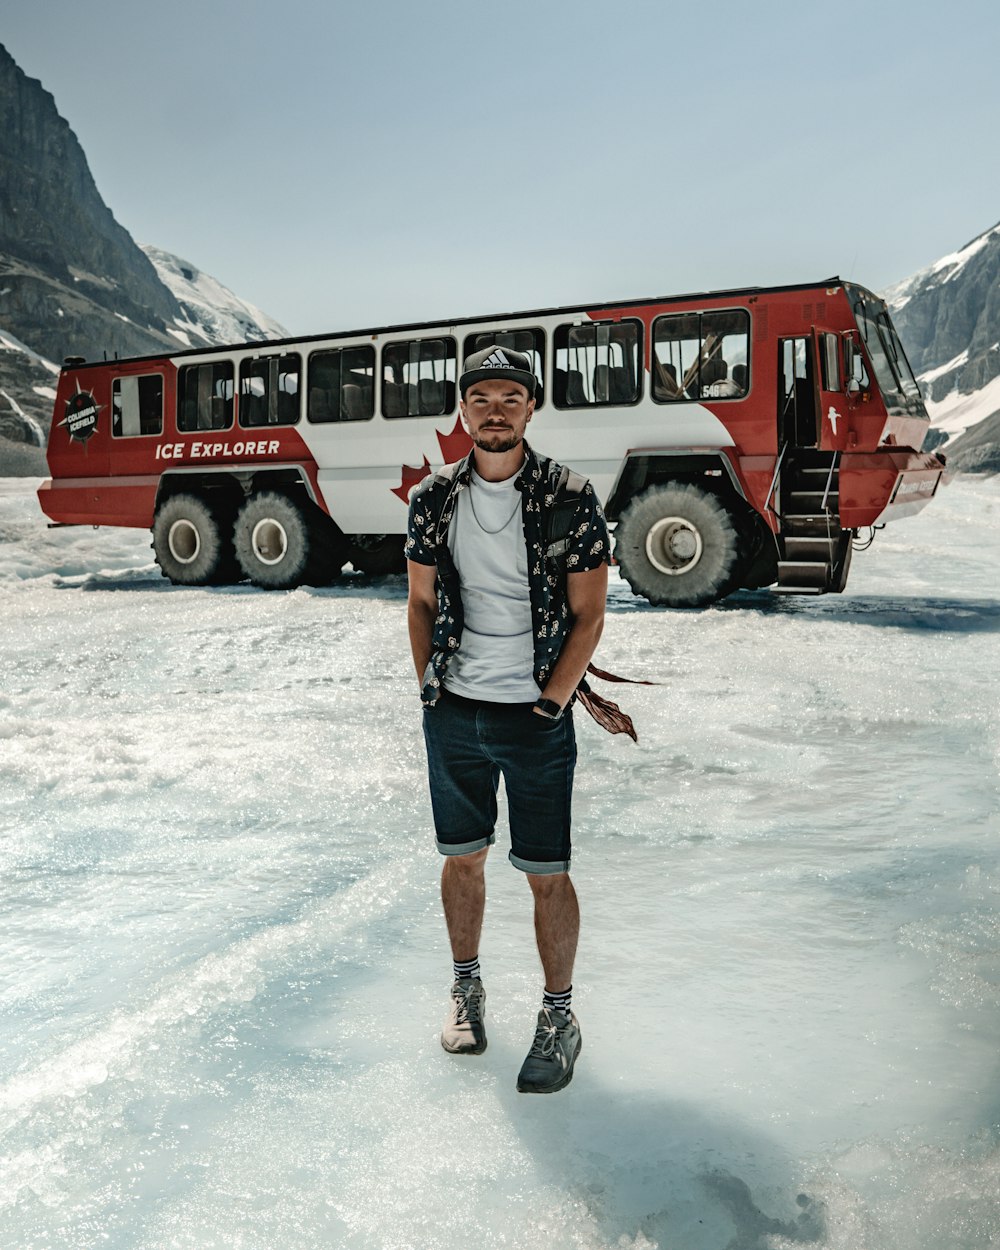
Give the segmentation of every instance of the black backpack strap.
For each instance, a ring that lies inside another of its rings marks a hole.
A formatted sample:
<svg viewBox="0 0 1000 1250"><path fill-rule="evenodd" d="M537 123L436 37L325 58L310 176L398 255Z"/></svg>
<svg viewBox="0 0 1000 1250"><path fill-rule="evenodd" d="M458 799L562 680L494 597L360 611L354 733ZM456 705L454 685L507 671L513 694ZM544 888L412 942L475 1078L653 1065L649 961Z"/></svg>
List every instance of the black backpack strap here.
<svg viewBox="0 0 1000 1250"><path fill-rule="evenodd" d="M433 523L435 532L439 526L446 502L463 461L460 460L447 464L432 472L429 478L425 479L425 489L430 490L435 486L441 486L445 487L432 506Z"/></svg>
<svg viewBox="0 0 1000 1250"><path fill-rule="evenodd" d="M559 560L565 557L570 544L570 530L580 496L587 484L588 479L574 470L550 461L547 468L549 492L555 497L546 517L546 558ZM446 487L434 509L434 526L438 525L451 488L464 461L460 460L443 466L430 475L425 490L439 484Z"/></svg>
<svg viewBox="0 0 1000 1250"><path fill-rule="evenodd" d="M546 558L559 559L565 557L570 544L569 534L580 496L587 483L587 478L566 466L558 466L559 472L555 474L550 467L549 487L555 498L546 518Z"/></svg>
<svg viewBox="0 0 1000 1250"><path fill-rule="evenodd" d="M457 461L445 465L431 474L431 480L449 484L453 482L463 461Z"/></svg>

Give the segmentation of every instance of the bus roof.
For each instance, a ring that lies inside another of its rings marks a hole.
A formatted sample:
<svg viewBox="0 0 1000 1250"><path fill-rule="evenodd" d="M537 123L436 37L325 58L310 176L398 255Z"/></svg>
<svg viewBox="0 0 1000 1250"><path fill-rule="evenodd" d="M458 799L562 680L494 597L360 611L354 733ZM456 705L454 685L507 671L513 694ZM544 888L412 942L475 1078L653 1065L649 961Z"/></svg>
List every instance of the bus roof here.
<svg viewBox="0 0 1000 1250"><path fill-rule="evenodd" d="M200 356L257 347L275 348L341 338L353 338L363 335L377 336L436 328L478 324L485 322L573 314L595 306L603 309L632 308L677 303L687 303L698 300L802 291L848 285L837 275L814 282L763 287L755 286L632 299L600 300L538 309L520 310L448 319L440 318L423 322L399 323L275 339L254 340L145 354L139 356L87 361L61 367L77 369L100 367L110 364L127 364L189 356Z"/></svg>

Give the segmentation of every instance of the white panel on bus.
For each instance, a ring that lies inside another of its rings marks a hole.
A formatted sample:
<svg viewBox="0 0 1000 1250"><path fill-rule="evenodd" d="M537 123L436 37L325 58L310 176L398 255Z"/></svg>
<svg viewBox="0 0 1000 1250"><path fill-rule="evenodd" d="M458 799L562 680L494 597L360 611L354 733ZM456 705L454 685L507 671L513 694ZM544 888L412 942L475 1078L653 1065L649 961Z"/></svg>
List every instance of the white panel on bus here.
<svg viewBox="0 0 1000 1250"><path fill-rule="evenodd" d="M346 533L405 533L408 507L393 491L403 482L404 465L419 473L425 459L433 469L442 464L438 435L450 434L457 418L450 415L434 418L323 425L302 425L298 428L317 464L319 486L331 515ZM602 502L606 502L628 451L733 446L733 439L723 423L707 408L696 402L669 405L646 402L631 407L560 410L547 405L534 417L527 430L528 440L539 453L550 456L590 478Z"/></svg>

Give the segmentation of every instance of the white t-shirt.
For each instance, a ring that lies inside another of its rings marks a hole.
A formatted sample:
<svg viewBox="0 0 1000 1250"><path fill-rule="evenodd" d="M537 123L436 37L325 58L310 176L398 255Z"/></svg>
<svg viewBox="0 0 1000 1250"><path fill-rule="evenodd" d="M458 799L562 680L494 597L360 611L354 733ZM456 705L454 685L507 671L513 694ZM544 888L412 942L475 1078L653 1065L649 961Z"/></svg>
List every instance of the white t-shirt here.
<svg viewBox="0 0 1000 1250"><path fill-rule="evenodd" d="M501 482L487 482L472 469L469 487L460 493L448 533L448 544L459 575L465 623L459 649L451 659L443 683L448 690L465 697L500 703L533 702L540 693L533 676L534 646L529 589L527 553L521 516L521 493L515 486L517 475Z"/></svg>

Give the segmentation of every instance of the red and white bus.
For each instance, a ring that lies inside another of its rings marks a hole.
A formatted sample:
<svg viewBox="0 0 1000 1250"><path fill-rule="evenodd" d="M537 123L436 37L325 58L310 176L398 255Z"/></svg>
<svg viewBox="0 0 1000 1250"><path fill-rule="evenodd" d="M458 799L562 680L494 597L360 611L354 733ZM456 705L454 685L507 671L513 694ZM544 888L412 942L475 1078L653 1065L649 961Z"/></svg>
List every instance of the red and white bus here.
<svg viewBox="0 0 1000 1250"><path fill-rule="evenodd" d="M61 372L48 450L51 477L38 490L42 508L53 523L152 527L154 554L165 575L179 584L201 585L241 579L273 589L329 582L348 562L370 574L401 569L409 492L433 468L463 456L471 444L457 409L456 383L464 356L492 342L530 354L541 384L530 436L539 449L590 478L616 531L615 556L632 588L655 604L696 607L745 586L811 594L843 590L857 531L910 515L927 505L943 479L944 459L921 449L929 423L919 390L883 301L862 287L833 278L816 284L737 290L402 325L97 363L69 357Z"/></svg>

